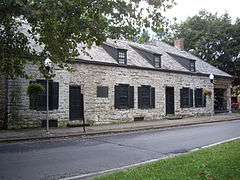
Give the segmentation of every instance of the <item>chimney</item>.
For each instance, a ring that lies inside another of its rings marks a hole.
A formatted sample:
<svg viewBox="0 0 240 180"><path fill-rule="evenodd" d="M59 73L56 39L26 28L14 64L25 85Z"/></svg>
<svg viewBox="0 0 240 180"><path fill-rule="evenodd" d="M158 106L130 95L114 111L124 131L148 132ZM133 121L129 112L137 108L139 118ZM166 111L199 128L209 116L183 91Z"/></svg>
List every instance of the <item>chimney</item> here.
<svg viewBox="0 0 240 180"><path fill-rule="evenodd" d="M184 38L179 38L181 39L176 39L174 43L174 45L177 49L182 50L184 50Z"/></svg>

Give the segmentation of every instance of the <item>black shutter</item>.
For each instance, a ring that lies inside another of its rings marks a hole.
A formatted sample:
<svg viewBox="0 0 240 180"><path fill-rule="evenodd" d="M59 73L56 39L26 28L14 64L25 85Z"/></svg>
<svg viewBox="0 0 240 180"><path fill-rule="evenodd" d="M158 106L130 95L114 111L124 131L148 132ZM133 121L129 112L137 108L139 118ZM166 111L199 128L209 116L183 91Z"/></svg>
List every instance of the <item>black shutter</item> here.
<svg viewBox="0 0 240 180"><path fill-rule="evenodd" d="M115 86L114 90L115 88L115 98L114 105L116 109L119 108L119 105L120 101L119 103L120 99L120 93L119 88L120 90L119 86Z"/></svg>
<svg viewBox="0 0 240 180"><path fill-rule="evenodd" d="M57 82L53 82L52 87L52 105L53 109L58 109L59 105L59 83Z"/></svg>
<svg viewBox="0 0 240 180"><path fill-rule="evenodd" d="M152 87L148 86L142 86L143 91L142 92L142 100L143 108L145 109L149 109L151 105L150 106L151 100L151 96L150 95L151 93L150 88Z"/></svg>
<svg viewBox="0 0 240 180"><path fill-rule="evenodd" d="M190 89L190 94L189 92L190 96L190 102L189 106L192 107L193 107L193 89Z"/></svg>
<svg viewBox="0 0 240 180"><path fill-rule="evenodd" d="M155 88L153 87L151 87L151 108L155 108Z"/></svg>
<svg viewBox="0 0 240 180"><path fill-rule="evenodd" d="M180 89L180 107L183 108L184 106L184 97L183 99L184 94L184 90L182 89Z"/></svg>
<svg viewBox="0 0 240 180"><path fill-rule="evenodd" d="M129 102L129 108L134 108L134 86L129 86L128 96Z"/></svg>
<svg viewBox="0 0 240 180"><path fill-rule="evenodd" d="M141 109L143 108L142 95L142 88L140 87L138 87L138 108Z"/></svg>
<svg viewBox="0 0 240 180"><path fill-rule="evenodd" d="M195 89L194 91L194 95L195 107L198 107L198 98L197 97L198 93L198 89Z"/></svg>

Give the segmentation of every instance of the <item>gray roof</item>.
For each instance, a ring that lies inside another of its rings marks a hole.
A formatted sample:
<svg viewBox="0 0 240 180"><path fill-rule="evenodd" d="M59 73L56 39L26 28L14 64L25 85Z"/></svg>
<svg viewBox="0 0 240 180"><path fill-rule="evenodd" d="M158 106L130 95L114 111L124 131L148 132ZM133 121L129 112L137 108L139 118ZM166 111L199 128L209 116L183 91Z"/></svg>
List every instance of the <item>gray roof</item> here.
<svg viewBox="0 0 240 180"><path fill-rule="evenodd" d="M149 44L140 44L133 42L122 40L115 40L109 39L104 43L117 49L123 49L127 50L127 66L134 66L144 68L155 68L148 60L148 59L140 54L137 50L149 52L155 54L161 54L161 66L160 70L178 71L182 72L197 73L209 75L211 73L218 76L231 77L230 75L221 70L220 70L188 52L180 50L161 41L156 41ZM107 53L103 47L94 45L91 49L86 50L90 56L82 54L77 58L91 62L96 62L114 64L118 64L117 60L113 58L110 54ZM195 61L195 66L196 72L192 72L176 60L172 55L177 56L187 59Z"/></svg>
<svg viewBox="0 0 240 180"><path fill-rule="evenodd" d="M174 47L160 41L156 41L148 44L140 44L128 41L122 40L115 40L109 39L104 43L117 49L123 49L127 50L127 66L131 66L143 68L149 68L156 69L149 61L146 57L142 56L136 49L143 51L149 52L155 54L161 54L161 68L158 70L176 71L193 73L182 64L180 59L184 58L192 60L195 60L195 65L196 73L204 74L208 75L211 73L218 76L228 77L232 77L232 76L200 59L192 54L185 51L182 51ZM112 64L118 65L117 60L113 57L101 46L92 46L92 48L86 50L90 56L82 53L81 50L82 44L79 44L79 52L80 54L78 58L89 62ZM30 48L35 51L39 53L43 51L44 46L37 43L34 39L28 32L29 29L31 29L30 25L25 21L20 29L19 27L19 31L23 33L28 37L29 43ZM176 56L181 57L176 61ZM39 38L38 34L35 38Z"/></svg>

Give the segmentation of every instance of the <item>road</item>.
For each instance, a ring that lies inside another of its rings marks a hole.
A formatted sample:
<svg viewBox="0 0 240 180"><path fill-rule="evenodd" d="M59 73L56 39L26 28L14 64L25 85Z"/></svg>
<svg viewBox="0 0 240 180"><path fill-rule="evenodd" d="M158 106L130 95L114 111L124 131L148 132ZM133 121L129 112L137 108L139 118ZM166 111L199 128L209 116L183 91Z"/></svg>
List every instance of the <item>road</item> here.
<svg viewBox="0 0 240 180"><path fill-rule="evenodd" d="M233 138L240 136L240 120L236 121L207 124L180 128L175 128L164 130L160 130L122 134L102 136L86 138L72 138L43 141L11 143L12 144L0 144L0 180L9 180L22 179L26 180L47 179L57 179L67 177L76 176L82 174L91 173L124 166L170 155L187 151L221 141Z"/></svg>

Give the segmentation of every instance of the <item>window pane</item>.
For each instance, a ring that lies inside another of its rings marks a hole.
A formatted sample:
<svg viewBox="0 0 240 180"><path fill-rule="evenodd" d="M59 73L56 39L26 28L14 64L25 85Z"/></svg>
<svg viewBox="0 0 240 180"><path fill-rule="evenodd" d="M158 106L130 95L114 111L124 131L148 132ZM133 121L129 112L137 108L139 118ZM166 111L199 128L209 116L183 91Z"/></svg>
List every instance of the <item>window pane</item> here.
<svg viewBox="0 0 240 180"><path fill-rule="evenodd" d="M181 103L180 105L182 108L193 107L193 93L192 89L188 88L182 88L180 91L180 103Z"/></svg>
<svg viewBox="0 0 240 180"><path fill-rule="evenodd" d="M195 72L195 62L190 62L190 71Z"/></svg>
<svg viewBox="0 0 240 180"><path fill-rule="evenodd" d="M125 59L119 58L119 60L118 60L120 64L125 64Z"/></svg>
<svg viewBox="0 0 240 180"><path fill-rule="evenodd" d="M120 109L128 109L129 107L129 88L130 86L126 84L121 84L117 86L115 86L115 108Z"/></svg>
<svg viewBox="0 0 240 180"><path fill-rule="evenodd" d="M159 56L155 56L154 62L154 66L158 68L160 67L160 57Z"/></svg>
<svg viewBox="0 0 240 180"><path fill-rule="evenodd" d="M203 107L204 106L204 102L203 89L198 88L200 89L195 89L195 106L198 107Z"/></svg>
<svg viewBox="0 0 240 180"><path fill-rule="evenodd" d="M34 82L34 83L41 84L44 87L44 91L38 94L34 95L30 97L30 109L38 110L43 111L45 111L47 108L47 82L48 81L39 79ZM51 80L49 80L49 90L48 94L49 106L49 110L58 109L59 103L59 84L58 82L54 82ZM29 82L32 83L33 83L33 82Z"/></svg>
<svg viewBox="0 0 240 180"><path fill-rule="evenodd" d="M125 58L125 52L119 52L119 58Z"/></svg>
<svg viewBox="0 0 240 180"><path fill-rule="evenodd" d="M108 97L108 86L97 86L97 97L101 97L106 98Z"/></svg>
<svg viewBox="0 0 240 180"><path fill-rule="evenodd" d="M146 109L155 108L155 88L153 88L150 86L142 86L138 88L138 107L141 109Z"/></svg>
<svg viewBox="0 0 240 180"><path fill-rule="evenodd" d="M126 52L124 51L119 51L118 54L118 60L119 64L126 64L126 58L127 60L126 56Z"/></svg>

